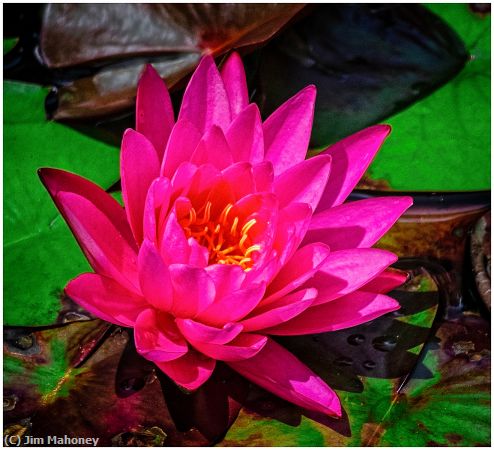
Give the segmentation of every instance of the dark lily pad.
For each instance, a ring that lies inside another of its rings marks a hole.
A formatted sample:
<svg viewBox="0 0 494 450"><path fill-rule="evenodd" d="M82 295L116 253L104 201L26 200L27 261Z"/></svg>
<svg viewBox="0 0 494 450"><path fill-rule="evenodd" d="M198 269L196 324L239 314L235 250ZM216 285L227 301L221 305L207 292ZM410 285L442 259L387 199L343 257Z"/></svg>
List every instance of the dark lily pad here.
<svg viewBox="0 0 494 450"><path fill-rule="evenodd" d="M319 147L327 145L395 113L428 94L453 77L463 66L467 59L467 52L458 36L438 17L419 5L405 5L336 4L321 6L269 43L260 53L258 61L259 68L255 84L256 98L261 105L265 116L290 96L309 84L315 84L318 89L314 126L311 140L312 146Z"/></svg>

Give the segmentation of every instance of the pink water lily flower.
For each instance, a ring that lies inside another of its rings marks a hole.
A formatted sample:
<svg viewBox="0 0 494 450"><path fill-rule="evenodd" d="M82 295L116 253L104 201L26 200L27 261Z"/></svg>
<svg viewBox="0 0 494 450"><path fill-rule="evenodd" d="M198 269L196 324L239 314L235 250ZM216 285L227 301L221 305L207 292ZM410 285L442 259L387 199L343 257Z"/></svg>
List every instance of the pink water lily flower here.
<svg viewBox="0 0 494 450"><path fill-rule="evenodd" d="M125 209L100 187L74 174L52 168L40 169L40 176L95 272L82 274L67 284L66 294L97 317L121 326L134 328L136 350L186 390L199 388L211 375L217 361L223 361L246 378L298 406L337 417L341 416L340 400L324 381L270 337L327 332L355 326L397 309L399 304L384 294L404 281L404 277L386 269L398 258L385 250L370 248L411 204L410 197L384 197L343 204L391 129L385 125L372 126L345 139L312 158L305 159L311 131L316 89L310 85L283 104L263 124L257 106L249 102L244 70L239 56L233 53L219 71L211 57L204 57L190 80L176 121L166 86L150 65L140 79L137 95L136 130L128 129L123 136L121 155L121 180Z"/></svg>

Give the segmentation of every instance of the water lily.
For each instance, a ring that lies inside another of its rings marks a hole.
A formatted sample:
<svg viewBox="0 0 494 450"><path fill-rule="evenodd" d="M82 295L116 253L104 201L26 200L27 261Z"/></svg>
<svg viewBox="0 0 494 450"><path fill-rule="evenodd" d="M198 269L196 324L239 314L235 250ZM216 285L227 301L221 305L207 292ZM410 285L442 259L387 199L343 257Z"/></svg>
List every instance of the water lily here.
<svg viewBox="0 0 494 450"><path fill-rule="evenodd" d="M271 337L326 332L354 326L399 308L398 302L384 294L404 281L403 276L387 269L397 256L384 250L370 248L411 204L409 197L384 197L343 204L391 129L385 125L372 126L333 145L317 156L305 160L314 112L316 89L310 85L287 101L263 123L256 105L249 102L243 65L238 55L233 53L219 71L211 57L204 57L188 84L176 122L166 86L151 66L146 67L138 85L135 129L124 132L121 153L121 181L125 208L97 185L72 173L49 168L39 170L42 180L72 231L95 272L82 274L67 284L66 294L96 316L123 327L133 327L136 349L184 389L196 389L209 379L218 361L222 361L256 384L299 406L338 417L342 414L339 399L326 383Z"/></svg>

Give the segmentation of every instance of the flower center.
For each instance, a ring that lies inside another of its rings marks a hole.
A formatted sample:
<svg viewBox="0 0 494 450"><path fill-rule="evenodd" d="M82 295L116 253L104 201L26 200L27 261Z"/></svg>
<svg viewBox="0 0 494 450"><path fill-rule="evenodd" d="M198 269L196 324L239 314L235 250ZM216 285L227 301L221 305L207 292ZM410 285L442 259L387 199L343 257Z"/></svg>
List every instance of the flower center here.
<svg viewBox="0 0 494 450"><path fill-rule="evenodd" d="M235 264L241 266L245 271L249 271L254 263L253 254L261 249L260 245L252 244L252 237L248 234L256 223L256 219L252 219L241 225L238 217L233 217L230 215L233 205L229 204L225 207L216 219L211 219L211 211L212 203L208 200L205 205L197 211L192 207L189 212L189 215L179 221L185 232L187 238L193 237L199 244L207 248L209 252L209 264Z"/></svg>

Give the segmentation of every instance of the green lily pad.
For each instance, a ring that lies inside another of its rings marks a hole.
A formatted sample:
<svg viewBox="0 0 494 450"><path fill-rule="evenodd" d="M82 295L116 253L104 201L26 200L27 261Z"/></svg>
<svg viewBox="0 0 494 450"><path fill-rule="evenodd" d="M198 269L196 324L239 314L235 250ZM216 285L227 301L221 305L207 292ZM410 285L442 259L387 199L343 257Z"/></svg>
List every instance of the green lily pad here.
<svg viewBox="0 0 494 450"><path fill-rule="evenodd" d="M17 38L5 38L7 39L3 39L3 53L4 55L14 48L17 43L19 39Z"/></svg>
<svg viewBox="0 0 494 450"><path fill-rule="evenodd" d="M4 82L4 317L4 323L8 325L27 326L40 326L55 323L60 309L64 286L70 279L90 268L64 221L59 214L37 176L37 169L41 167L57 167L80 174L105 187L109 187L119 178L118 149L94 140L76 132L72 129L46 120L44 113L44 100L48 90L39 86L14 82Z"/></svg>
<svg viewBox="0 0 494 450"><path fill-rule="evenodd" d="M490 14L482 15L476 14L465 4L435 4L428 7L442 18L461 36L470 55L469 61L458 75L437 91L386 121L393 127L393 131L370 167L360 187L405 191L470 191L490 189Z"/></svg>

